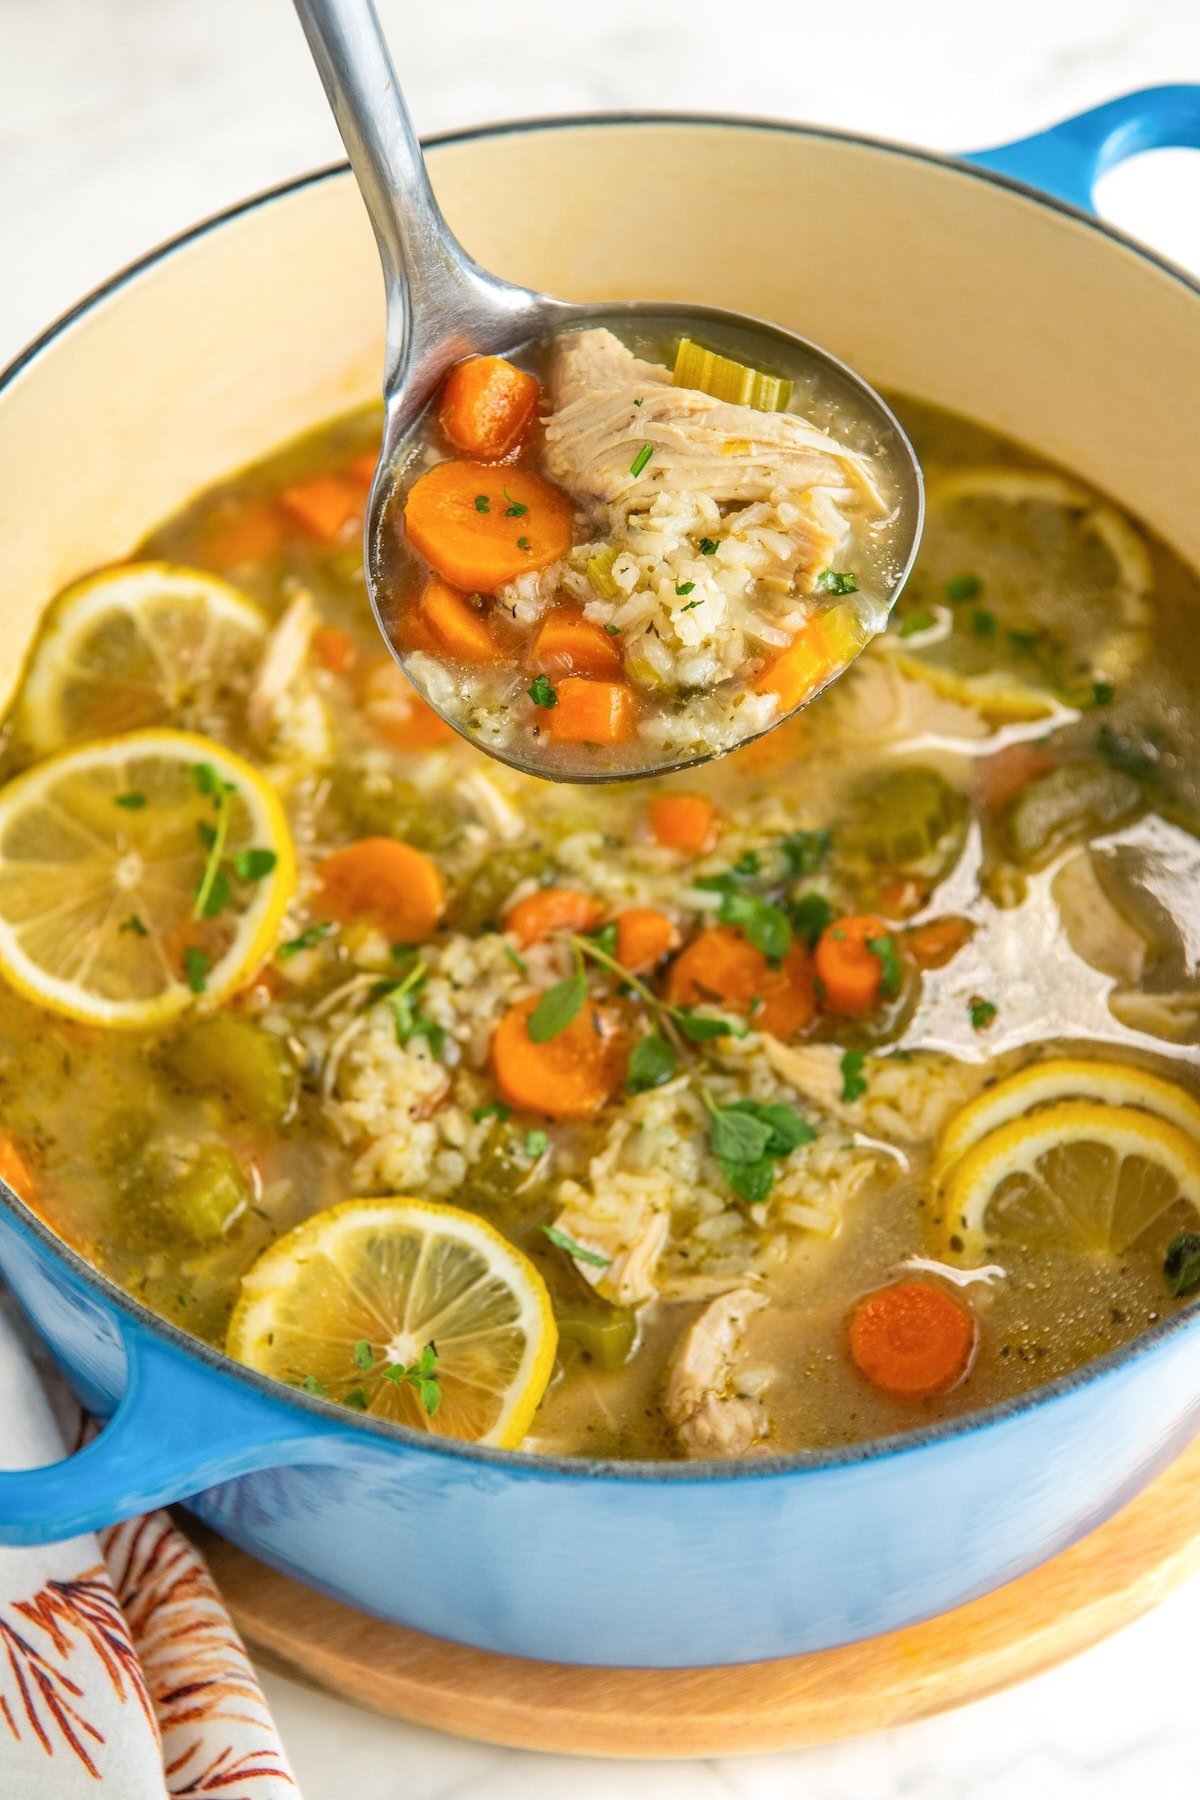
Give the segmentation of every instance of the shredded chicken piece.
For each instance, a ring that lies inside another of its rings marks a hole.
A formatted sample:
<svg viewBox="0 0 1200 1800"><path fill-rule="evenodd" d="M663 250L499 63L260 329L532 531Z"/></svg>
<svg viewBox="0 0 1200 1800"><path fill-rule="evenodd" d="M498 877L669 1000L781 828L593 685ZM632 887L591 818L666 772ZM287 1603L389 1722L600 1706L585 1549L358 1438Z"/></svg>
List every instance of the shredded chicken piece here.
<svg viewBox="0 0 1200 1800"><path fill-rule="evenodd" d="M744 1286L726 1293L712 1301L682 1336L669 1366L663 1407L687 1454L694 1457L734 1457L746 1455L769 1430L769 1417L758 1398L738 1392L733 1368L748 1320L767 1303L764 1295Z"/></svg>
<svg viewBox="0 0 1200 1800"><path fill-rule="evenodd" d="M459 788L490 835L506 843L516 842L525 834L525 823L522 815L501 792L493 779L479 770L469 770L459 777Z"/></svg>
<svg viewBox="0 0 1200 1800"><path fill-rule="evenodd" d="M311 595L302 590L286 609L269 634L251 685L247 703L247 724L251 737L261 744L268 744L276 727L279 704L305 667L316 617Z"/></svg>
<svg viewBox="0 0 1200 1800"><path fill-rule="evenodd" d="M835 506L866 498L880 511L884 510L862 459L796 414L766 412L718 400L697 390L673 386L668 370L640 361L610 331L592 330L559 339L550 387L557 406L545 424L546 473L573 493L606 504L620 513L643 509L657 490L702 494L721 505L761 503L783 491L805 498L807 517L796 520L794 531L810 537L807 560L816 563L836 549L842 523L836 514L819 524L811 505L821 495ZM651 445L653 455L635 476L631 468L643 445Z"/></svg>
<svg viewBox="0 0 1200 1800"><path fill-rule="evenodd" d="M852 1125L860 1124L862 1112L857 1103L845 1103L841 1098L844 1084L840 1063L842 1054L835 1046L819 1044L807 1045L787 1044L769 1034L764 1034L764 1044L771 1067L805 1099L830 1116Z"/></svg>
<svg viewBox="0 0 1200 1800"><path fill-rule="evenodd" d="M1136 984L1142 979L1147 955L1146 941L1111 901L1097 874L1093 856L1086 848L1066 862L1055 876L1051 890L1068 939L1075 954L1092 967L1124 984Z"/></svg>

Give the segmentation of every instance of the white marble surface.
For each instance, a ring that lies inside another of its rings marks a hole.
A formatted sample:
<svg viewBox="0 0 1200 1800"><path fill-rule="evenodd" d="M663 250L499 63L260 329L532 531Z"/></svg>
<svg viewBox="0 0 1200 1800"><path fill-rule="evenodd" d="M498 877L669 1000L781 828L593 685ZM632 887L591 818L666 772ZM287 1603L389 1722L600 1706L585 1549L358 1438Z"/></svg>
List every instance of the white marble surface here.
<svg viewBox="0 0 1200 1800"><path fill-rule="evenodd" d="M442 0L438 5L382 1L420 128L430 131L504 116L601 108L705 109L800 117L953 149L1002 142L1132 86L1200 78L1200 13L1195 0L1014 0L984 9L955 0L870 0L824 9L793 0L508 0ZM288 0L0 0L0 360L113 269L194 220L248 193L341 153ZM1126 1800L1137 1794L1200 1792L1200 1730L1195 1623L1200 1587L1196 1582L1143 1621L1064 1668L953 1714L848 1744L798 1754L673 1766L570 1761L479 1748L370 1717L270 1676L267 1685L308 1800L435 1800L487 1794L489 1800L602 1800L636 1791L648 1800L694 1800L732 1794L755 1800ZM1167 151L1125 166L1104 183L1104 208L1132 230L1200 269L1200 157Z"/></svg>

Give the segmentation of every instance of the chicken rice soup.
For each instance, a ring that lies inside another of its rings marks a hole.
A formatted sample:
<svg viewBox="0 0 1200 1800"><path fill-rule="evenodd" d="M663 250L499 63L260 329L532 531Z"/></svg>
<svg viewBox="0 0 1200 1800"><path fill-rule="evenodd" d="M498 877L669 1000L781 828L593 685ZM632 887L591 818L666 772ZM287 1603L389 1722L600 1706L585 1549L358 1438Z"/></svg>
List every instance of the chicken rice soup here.
<svg viewBox="0 0 1200 1800"><path fill-rule="evenodd" d="M365 594L359 538L379 433L375 415L346 418L201 497L126 564L101 571L60 596L35 644L7 721L0 802L0 1165L7 1180L69 1244L156 1313L281 1381L372 1417L486 1443L591 1457L732 1457L841 1446L1011 1399L1131 1339L1200 1291L1200 667L1197 578L1111 503L1012 444L924 406L900 403L930 479L926 543L891 626L817 702L764 738L687 777L577 790L520 776L463 741L424 704L378 641ZM844 565L775 501L749 494L697 500L668 552L601 493L605 531L563 544L559 573L589 624L627 660L656 623L667 692L682 692L686 621L712 605L781 619L815 570ZM761 552L787 582L760 601L702 537L729 534L730 508L774 508ZM537 571L510 584L522 632L556 623ZM663 557L705 602L688 615L647 571ZM835 540L862 491L848 478L819 508ZM519 504L520 461L488 475L488 503ZM633 364L620 405L674 390ZM588 568L628 528L605 594ZM507 647L478 679L504 684L516 663ZM538 451L555 479L553 413Z"/></svg>

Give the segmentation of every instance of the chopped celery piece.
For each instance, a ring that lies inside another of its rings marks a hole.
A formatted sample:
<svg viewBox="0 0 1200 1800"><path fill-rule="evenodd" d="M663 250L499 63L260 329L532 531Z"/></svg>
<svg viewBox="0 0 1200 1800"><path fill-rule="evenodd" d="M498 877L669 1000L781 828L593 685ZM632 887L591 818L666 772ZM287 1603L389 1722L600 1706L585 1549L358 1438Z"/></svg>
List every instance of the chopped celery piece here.
<svg viewBox="0 0 1200 1800"><path fill-rule="evenodd" d="M612 568L615 560L616 552L611 546L587 559L586 572L593 587L600 597L609 600L620 598L621 590L612 575Z"/></svg>
<svg viewBox="0 0 1200 1800"><path fill-rule="evenodd" d="M715 398L769 412L786 411L792 389L792 381L768 374L704 348L685 336L678 346L673 375L673 385L699 390Z"/></svg>
<svg viewBox="0 0 1200 1800"><path fill-rule="evenodd" d="M194 1024L167 1045L163 1060L168 1071L187 1088L199 1093L216 1092L227 1100L251 1123L264 1127L279 1127L291 1114L298 1095L299 1079L295 1064L281 1040L246 1018L220 1014Z"/></svg>
<svg viewBox="0 0 1200 1800"><path fill-rule="evenodd" d="M200 1148L190 1167L180 1174L163 1198L176 1233L197 1242L206 1242L222 1235L249 1203L252 1196L249 1180L235 1155L222 1145L210 1144Z"/></svg>
<svg viewBox="0 0 1200 1800"><path fill-rule="evenodd" d="M453 907L452 922L457 931L473 936L487 929L499 927L506 902L520 883L530 878L540 880L547 876L553 865L551 856L538 845L523 845L490 854L471 875Z"/></svg>
<svg viewBox="0 0 1200 1800"><path fill-rule="evenodd" d="M1032 782L1012 801L1005 823L1010 848L1019 862L1032 862L1078 837L1111 829L1135 811L1142 801L1141 785L1132 774L1097 761L1063 764Z"/></svg>
<svg viewBox="0 0 1200 1800"><path fill-rule="evenodd" d="M834 838L840 850L879 869L906 869L941 876L956 862L966 818L966 802L936 771L913 764L907 768L886 770L858 783L852 792L843 818L835 830ZM937 868L926 867L928 859L936 856Z"/></svg>
<svg viewBox="0 0 1200 1800"><path fill-rule="evenodd" d="M575 1343L595 1364L607 1370L617 1370L627 1362L636 1342L637 1330L636 1314L631 1308L603 1307L581 1301L570 1300L559 1303L554 1312L561 1336Z"/></svg>

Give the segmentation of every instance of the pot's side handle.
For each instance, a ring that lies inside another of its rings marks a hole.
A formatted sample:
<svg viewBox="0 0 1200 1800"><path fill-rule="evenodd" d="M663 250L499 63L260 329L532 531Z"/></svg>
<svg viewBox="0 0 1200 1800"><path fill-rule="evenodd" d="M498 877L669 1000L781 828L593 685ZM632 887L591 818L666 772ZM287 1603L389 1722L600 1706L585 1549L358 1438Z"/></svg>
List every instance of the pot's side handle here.
<svg viewBox="0 0 1200 1800"><path fill-rule="evenodd" d="M1021 181L1086 210L1094 210L1093 192L1099 178L1118 162L1143 151L1161 148L1200 148L1200 84L1178 84L1145 89L1118 98L1066 120L1045 131L1012 143L974 153L964 159Z"/></svg>
<svg viewBox="0 0 1200 1800"><path fill-rule="evenodd" d="M140 1329L123 1330L127 1380L116 1409L97 1437L59 1462L28 1470L0 1471L0 1545L56 1542L181 1499L242 1474L270 1467L337 1460L340 1431L336 1422L300 1413L215 1372Z"/></svg>

